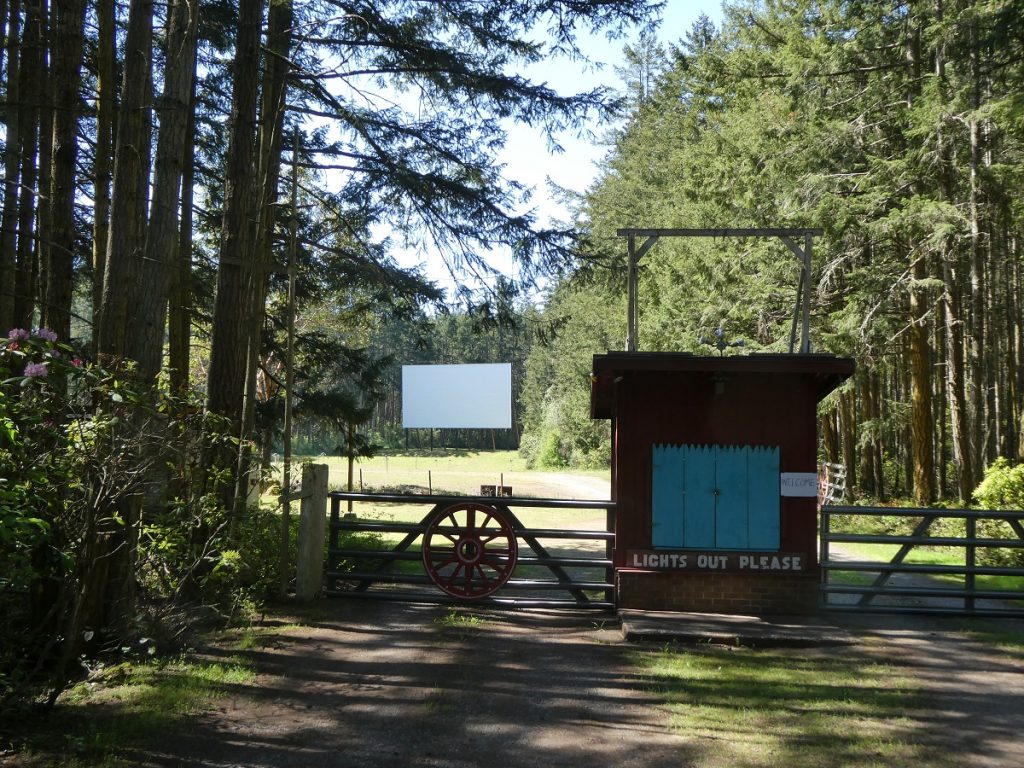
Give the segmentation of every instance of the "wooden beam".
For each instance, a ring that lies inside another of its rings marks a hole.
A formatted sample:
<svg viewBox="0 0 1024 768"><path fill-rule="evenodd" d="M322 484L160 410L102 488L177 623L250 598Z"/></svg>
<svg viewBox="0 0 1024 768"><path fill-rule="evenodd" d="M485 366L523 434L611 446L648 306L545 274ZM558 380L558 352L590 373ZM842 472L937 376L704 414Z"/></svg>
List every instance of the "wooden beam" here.
<svg viewBox="0 0 1024 768"><path fill-rule="evenodd" d="M791 333L790 352L793 351L796 327L800 318L801 333L800 352L806 354L810 352L809 328L813 237L824 235L823 228L798 227L794 228L623 228L615 230L618 237L627 237L628 264L627 283L627 330L625 347L627 352L636 352L638 344L638 263L661 237L778 237L801 262L801 272ZM640 247L636 247L636 237L646 238ZM802 247L795 238L803 238Z"/></svg>
<svg viewBox="0 0 1024 768"><path fill-rule="evenodd" d="M627 284L627 331L625 348L627 352L636 352L636 341L635 321L637 310L636 306L637 294L636 290L637 276L637 262L635 236L628 236L627 241L628 261Z"/></svg>
<svg viewBox="0 0 1024 768"><path fill-rule="evenodd" d="M626 351L636 351L638 343L638 263L655 244L659 240L659 235L650 235L637 249L636 244L636 238L632 236L627 236L628 261L627 288L628 294Z"/></svg>
<svg viewBox="0 0 1024 768"><path fill-rule="evenodd" d="M809 334L812 273L812 241L813 237L811 233L804 232L804 257L803 278L804 282L803 301L802 333L801 352L808 355L811 351Z"/></svg>
<svg viewBox="0 0 1024 768"><path fill-rule="evenodd" d="M700 237L801 237L805 235L820 236L824 234L823 228L800 227L802 228L741 228L681 229L663 228L644 229L624 228L615 230L618 237L660 237L665 236Z"/></svg>
<svg viewBox="0 0 1024 768"><path fill-rule="evenodd" d="M791 338L790 351L793 351L793 340L795 336L796 320L797 315L801 316L801 341L799 351L806 354L810 352L809 327L812 257L811 259L813 238L811 233L805 232L803 236L804 242L802 247L789 236L777 236L801 261L801 271L796 310Z"/></svg>
<svg viewBox="0 0 1024 768"><path fill-rule="evenodd" d="M806 255L804 250L789 236L779 236L779 238L792 252L800 261L802 265L806 263Z"/></svg>
<svg viewBox="0 0 1024 768"><path fill-rule="evenodd" d="M296 598L301 602L309 602L321 593L324 571L323 570L329 469L327 464L308 464L303 465L302 484L303 492L307 494L302 500L300 515L296 586Z"/></svg>
<svg viewBox="0 0 1024 768"><path fill-rule="evenodd" d="M636 252L636 260L639 261L659 239L659 235L651 235L640 247Z"/></svg>

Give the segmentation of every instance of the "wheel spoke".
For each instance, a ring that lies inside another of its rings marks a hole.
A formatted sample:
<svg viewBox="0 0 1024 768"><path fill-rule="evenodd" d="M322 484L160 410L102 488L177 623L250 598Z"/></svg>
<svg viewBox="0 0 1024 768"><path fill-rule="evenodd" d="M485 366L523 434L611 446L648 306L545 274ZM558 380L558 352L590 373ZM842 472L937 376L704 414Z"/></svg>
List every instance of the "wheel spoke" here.
<svg viewBox="0 0 1024 768"><path fill-rule="evenodd" d="M487 576L484 572L480 564L478 564L474 567L479 574L481 580L485 588L489 585L490 581Z"/></svg>
<svg viewBox="0 0 1024 768"><path fill-rule="evenodd" d="M448 575L447 579L448 583L454 584L457 580L460 572L464 567L462 563L456 563L455 568L452 573Z"/></svg>
<svg viewBox="0 0 1024 768"><path fill-rule="evenodd" d="M435 568L439 570L451 564L459 562L455 556L453 556L444 559L440 559L432 555L431 560Z"/></svg>

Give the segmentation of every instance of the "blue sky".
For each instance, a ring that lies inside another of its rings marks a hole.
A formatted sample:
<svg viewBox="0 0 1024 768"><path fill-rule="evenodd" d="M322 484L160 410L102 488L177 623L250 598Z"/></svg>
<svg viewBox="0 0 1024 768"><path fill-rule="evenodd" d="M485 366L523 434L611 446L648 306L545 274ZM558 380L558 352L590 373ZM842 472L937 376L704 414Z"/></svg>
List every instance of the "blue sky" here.
<svg viewBox="0 0 1024 768"><path fill-rule="evenodd" d="M512 126L507 147L502 156L510 175L538 188L540 209L564 215L564 208L544 194L545 180L549 176L559 185L582 193L596 177L598 163L608 149L600 143L601 137L608 132L608 126L598 127L596 139L562 134L563 154L550 154L538 133L524 126ZM604 85L618 89L622 85L614 69L622 64L624 45L636 43L636 35L623 40L609 41L602 36L591 36L584 43L584 49L589 57L604 66L599 70L585 71L576 63L555 60L533 68L527 72L536 81L545 82L563 94ZM702 12L717 22L720 17L720 7L717 0L668 0L658 35L663 44L674 42L684 35Z"/></svg>
<svg viewBox="0 0 1024 768"><path fill-rule="evenodd" d="M559 187L581 193L587 189L596 177L599 162L608 149L600 142L611 126L593 126L596 137L578 137L565 132L558 137L565 152L558 154L550 153L540 133L525 126L510 124L507 145L498 158L506 166L505 175L522 183L534 190L533 204L541 223L571 220L570 211L549 193L549 180ZM561 93L581 92L600 85L622 87L614 69L621 65L623 45L637 42L637 32L624 39L609 41L602 35L588 36L580 41L584 52L599 68L564 60L553 60L531 67L526 73L536 82L544 82ZM702 12L718 23L721 18L721 0L667 0L657 35L663 44L676 42L686 33ZM402 266L412 266L422 262L429 277L445 288L451 288L453 280L438 258L429 254L405 252L395 254ZM494 251L487 260L507 276L516 277L510 254Z"/></svg>

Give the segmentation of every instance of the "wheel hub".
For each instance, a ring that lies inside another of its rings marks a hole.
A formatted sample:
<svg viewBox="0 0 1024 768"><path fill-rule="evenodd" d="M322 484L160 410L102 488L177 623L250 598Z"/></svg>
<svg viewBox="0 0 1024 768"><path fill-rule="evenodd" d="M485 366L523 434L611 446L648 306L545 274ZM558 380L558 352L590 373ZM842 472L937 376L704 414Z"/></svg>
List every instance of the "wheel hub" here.
<svg viewBox="0 0 1024 768"><path fill-rule="evenodd" d="M447 594L462 599L477 599L492 595L508 581L516 565L518 553L516 534L511 524L499 510L488 505L473 503L457 503L437 512L428 523L423 537L422 554L425 570L435 585Z"/></svg>

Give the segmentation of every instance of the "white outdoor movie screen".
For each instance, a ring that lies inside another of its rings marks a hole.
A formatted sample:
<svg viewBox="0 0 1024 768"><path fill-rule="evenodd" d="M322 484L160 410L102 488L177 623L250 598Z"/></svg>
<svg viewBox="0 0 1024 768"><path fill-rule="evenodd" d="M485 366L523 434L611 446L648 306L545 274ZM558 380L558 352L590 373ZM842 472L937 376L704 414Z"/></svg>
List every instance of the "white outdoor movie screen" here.
<svg viewBox="0 0 1024 768"><path fill-rule="evenodd" d="M462 364L458 365L405 365L402 369L402 404L403 426L407 428L511 428L511 364Z"/></svg>

